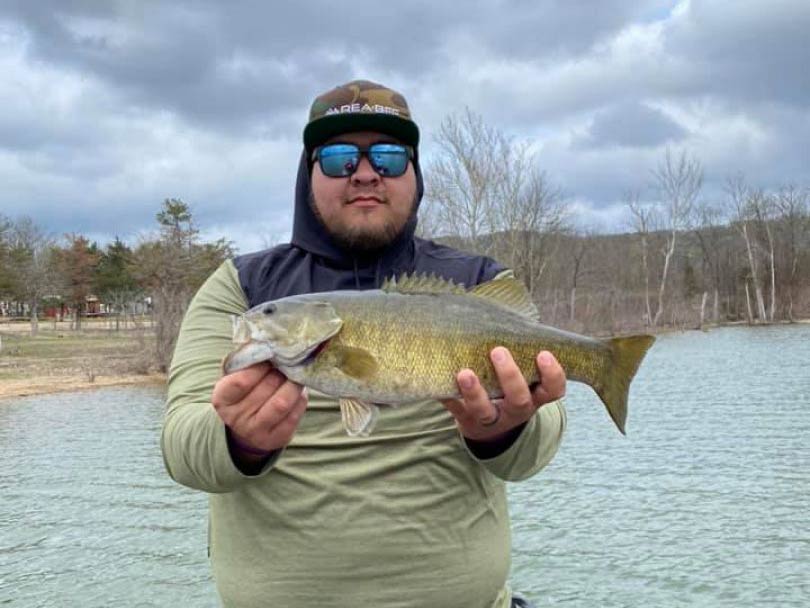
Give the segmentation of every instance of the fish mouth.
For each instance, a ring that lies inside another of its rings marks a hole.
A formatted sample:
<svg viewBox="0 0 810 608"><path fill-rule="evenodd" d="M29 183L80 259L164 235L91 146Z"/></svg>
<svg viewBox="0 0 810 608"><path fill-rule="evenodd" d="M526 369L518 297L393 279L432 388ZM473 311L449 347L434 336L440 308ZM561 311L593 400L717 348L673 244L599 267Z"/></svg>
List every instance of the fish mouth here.
<svg viewBox="0 0 810 608"><path fill-rule="evenodd" d="M326 347L331 340L331 338L328 338L316 346L299 364L300 365L305 366L311 364Z"/></svg>

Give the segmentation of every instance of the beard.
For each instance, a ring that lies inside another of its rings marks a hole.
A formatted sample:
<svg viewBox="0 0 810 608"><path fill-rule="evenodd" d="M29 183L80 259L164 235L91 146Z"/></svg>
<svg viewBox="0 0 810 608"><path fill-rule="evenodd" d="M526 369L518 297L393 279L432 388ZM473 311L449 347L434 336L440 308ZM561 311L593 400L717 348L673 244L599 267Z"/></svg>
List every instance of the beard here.
<svg viewBox="0 0 810 608"><path fill-rule="evenodd" d="M417 201L417 197L412 201L410 213L404 222L399 222L394 218L390 218L380 226L348 225L342 222L338 225L330 225L325 221L317 207L312 193L310 191L309 204L310 208L323 228L338 246L345 251L362 255L376 253L390 246L402 233L405 227L415 214Z"/></svg>

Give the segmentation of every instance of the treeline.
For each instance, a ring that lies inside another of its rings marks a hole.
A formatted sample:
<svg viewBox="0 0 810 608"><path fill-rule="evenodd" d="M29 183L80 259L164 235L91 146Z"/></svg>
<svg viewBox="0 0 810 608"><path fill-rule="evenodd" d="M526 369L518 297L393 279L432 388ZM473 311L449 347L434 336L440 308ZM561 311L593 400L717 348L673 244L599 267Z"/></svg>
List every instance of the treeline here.
<svg viewBox="0 0 810 608"><path fill-rule="evenodd" d="M111 310L116 326L139 308L147 307L152 316L156 335L154 359L157 369L164 372L168 367L181 320L190 299L209 274L233 253L232 244L222 239L212 243L201 242L188 205L179 199L166 199L157 215L158 230L152 237L145 237L133 248L117 238L103 249L80 234L71 233L58 240L46 234L29 218L11 219L0 216L0 302L6 315L23 315L30 320L32 335L37 334L43 307L70 311L73 329L80 330L89 297L95 296Z"/></svg>
<svg viewBox="0 0 810 608"><path fill-rule="evenodd" d="M810 196L807 189L789 185L770 191L751 186L741 175L728 178L723 195L714 200L703 195L703 170L700 161L686 153L666 153L647 180L640 180L638 191L627 192L624 203L630 221L622 234L602 234L581 225L565 195L550 184L529 144L513 141L469 111L445 120L435 139L438 151L426 169L427 191L420 213L420 234L466 250L486 254L509 266L526 283L546 323L587 333L619 333L668 327L702 327L708 323L769 323L810 317ZM88 296L94 295L112 309L116 321L146 302L154 320L156 338L155 367L164 372L168 367L179 326L190 299L209 274L236 251L229 241L202 242L187 203L167 198L156 216L157 232L131 247L117 239L103 248L79 234L66 234L59 242L44 234L30 219L0 218L0 313L29 316L34 335L42 307L65 306L73 313L73 327L79 330Z"/></svg>
<svg viewBox="0 0 810 608"><path fill-rule="evenodd" d="M810 194L807 189L788 184L771 192L752 186L740 175L727 178L723 194L713 199L703 194L703 171L700 161L684 151L677 153L668 150L648 178L641 177L637 190L626 193L624 203L629 221L623 234L601 234L582 225L565 196L550 184L529 144L512 140L483 122L482 118L469 111L446 119L435 138L439 153L425 171L429 183L419 231L424 235L470 251L490 255L513 269L529 288L545 322L578 331L615 333L663 327L701 327L708 323L792 321L810 316Z"/></svg>

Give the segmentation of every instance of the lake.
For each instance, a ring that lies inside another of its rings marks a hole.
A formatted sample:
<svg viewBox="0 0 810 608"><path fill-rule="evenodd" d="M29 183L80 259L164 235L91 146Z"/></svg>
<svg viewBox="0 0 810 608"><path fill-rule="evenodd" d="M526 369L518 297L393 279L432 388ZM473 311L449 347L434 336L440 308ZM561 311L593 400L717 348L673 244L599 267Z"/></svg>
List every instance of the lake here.
<svg viewBox="0 0 810 608"><path fill-rule="evenodd" d="M803 607L810 605L810 325L688 332L660 337L633 383L626 438L618 433L595 395L584 385L569 384L567 434L555 461L531 481L509 485L513 519L512 587L529 595L539 606L626 607L668 606ZM177 486L164 472L158 443L164 396L156 389L120 388L78 393L31 397L0 403L0 606L65 606L134 608L152 606L214 607L218 605L206 555L206 496Z"/></svg>

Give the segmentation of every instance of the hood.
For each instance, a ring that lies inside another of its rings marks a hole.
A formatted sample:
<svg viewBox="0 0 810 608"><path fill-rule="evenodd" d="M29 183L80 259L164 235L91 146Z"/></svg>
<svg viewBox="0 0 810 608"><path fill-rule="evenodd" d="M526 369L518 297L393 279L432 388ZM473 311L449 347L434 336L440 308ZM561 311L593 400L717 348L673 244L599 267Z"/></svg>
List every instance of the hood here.
<svg viewBox="0 0 810 608"><path fill-rule="evenodd" d="M309 202L311 194L311 183L309 166L306 151L303 151L300 158L296 185L294 219L291 243L326 261L331 266L341 268L366 267L379 264L384 260L391 262L396 259L405 251L409 249L413 241L417 223L417 214L424 192L424 184L417 155L413 161L417 185L416 203L411 217L396 240L380 253L361 255L345 250L338 245L325 230L311 208Z"/></svg>

